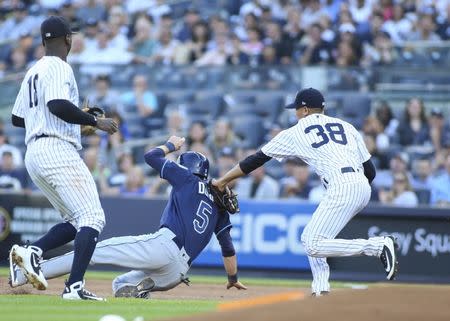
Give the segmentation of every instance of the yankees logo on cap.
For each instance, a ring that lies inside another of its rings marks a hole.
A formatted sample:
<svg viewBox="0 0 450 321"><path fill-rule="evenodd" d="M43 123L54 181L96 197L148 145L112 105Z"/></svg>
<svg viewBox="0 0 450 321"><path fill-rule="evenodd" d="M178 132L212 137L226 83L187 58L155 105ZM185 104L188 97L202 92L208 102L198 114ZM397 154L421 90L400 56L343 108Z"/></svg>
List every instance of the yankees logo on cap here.
<svg viewBox="0 0 450 321"><path fill-rule="evenodd" d="M302 107L319 108L325 108L325 103L324 98L320 91L316 89L312 88L307 88L297 92L296 97L294 102L286 106L285 108L290 109L297 109Z"/></svg>
<svg viewBox="0 0 450 321"><path fill-rule="evenodd" d="M75 33L71 28L68 22L64 17L58 16L51 16L43 21L41 25L41 33L42 39L48 39L60 37Z"/></svg>

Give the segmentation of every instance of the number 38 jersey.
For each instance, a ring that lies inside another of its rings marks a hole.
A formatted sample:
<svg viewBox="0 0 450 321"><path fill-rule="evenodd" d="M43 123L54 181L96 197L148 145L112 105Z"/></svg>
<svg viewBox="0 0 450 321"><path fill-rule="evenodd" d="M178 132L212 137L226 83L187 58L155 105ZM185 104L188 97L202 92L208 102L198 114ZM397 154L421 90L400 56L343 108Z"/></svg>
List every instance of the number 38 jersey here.
<svg viewBox="0 0 450 321"><path fill-rule="evenodd" d="M48 101L59 99L70 100L74 105L78 106L79 100L78 89L72 69L68 64L58 57L54 56L44 56L33 66L28 71L21 85L12 113L19 117L24 118L26 131L25 144L28 144L36 136L44 134L66 140L74 145L81 150L80 133L80 125L67 123L51 113L47 106Z"/></svg>
<svg viewBox="0 0 450 321"><path fill-rule="evenodd" d="M362 137L358 131L350 124L337 118L327 116L323 114L312 114L299 120L297 124L281 132L269 142L260 150L266 155L275 158L280 161L284 158L289 157L299 157L312 167L321 178L327 181L341 172L341 168L352 167L356 170L362 168L362 163L366 162L371 156L367 149Z"/></svg>

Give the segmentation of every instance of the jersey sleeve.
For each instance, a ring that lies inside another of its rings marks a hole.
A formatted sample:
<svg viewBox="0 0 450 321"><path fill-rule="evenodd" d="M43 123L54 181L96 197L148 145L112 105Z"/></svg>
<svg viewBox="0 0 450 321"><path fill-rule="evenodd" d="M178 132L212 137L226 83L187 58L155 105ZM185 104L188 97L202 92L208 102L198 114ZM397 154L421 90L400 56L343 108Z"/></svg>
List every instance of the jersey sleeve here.
<svg viewBox="0 0 450 321"><path fill-rule="evenodd" d="M14 106L12 112L12 114L18 117L23 118L25 117L25 113L22 90L21 88L16 98Z"/></svg>
<svg viewBox="0 0 450 321"><path fill-rule="evenodd" d="M190 173L188 169L183 166L180 165L173 161L166 159L166 160L163 165L160 172L160 177L169 181L170 184L175 187L181 186L192 174Z"/></svg>
<svg viewBox="0 0 450 321"><path fill-rule="evenodd" d="M230 221L230 214L225 211L221 212L223 213L219 213L219 218L216 225L215 232L216 236L220 236L219 235L226 230L231 228L233 226L232 225Z"/></svg>
<svg viewBox="0 0 450 321"><path fill-rule="evenodd" d="M262 147L261 151L266 155L276 159L279 161L283 160L285 158L292 156L296 156L294 138L292 134L289 129L282 131L264 146Z"/></svg>
<svg viewBox="0 0 450 321"><path fill-rule="evenodd" d="M51 100L61 99L66 100L70 100L70 87L74 79L73 73L71 69L63 64L54 64L50 70L50 76L46 78L43 85L45 106Z"/></svg>

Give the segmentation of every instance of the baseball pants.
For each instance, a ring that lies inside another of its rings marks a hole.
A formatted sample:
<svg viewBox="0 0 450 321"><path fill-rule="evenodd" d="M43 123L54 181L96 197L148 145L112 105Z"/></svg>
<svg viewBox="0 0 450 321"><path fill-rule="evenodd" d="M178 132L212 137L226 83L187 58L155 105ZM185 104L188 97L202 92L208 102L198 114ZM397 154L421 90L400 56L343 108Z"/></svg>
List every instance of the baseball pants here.
<svg viewBox="0 0 450 321"><path fill-rule="evenodd" d="M25 164L28 172L33 181L44 194L57 211L58 210L65 221L69 222L78 230L82 227L91 227L101 232L105 224L105 216L99 198L96 186L92 176L75 147L70 143L64 140L54 137L44 137L29 143L25 157Z"/></svg>
<svg viewBox="0 0 450 321"><path fill-rule="evenodd" d="M184 280L189 269L188 261L189 257L182 247L181 251L171 239L175 236L169 229L163 228L155 233L136 236L127 236L111 238L98 243L92 257L90 264L95 265L105 264L128 268L133 270L115 278L112 283L112 288L114 293L123 286L132 285L136 285L144 279L149 277L155 282L155 286L151 291L163 291L168 290L178 285ZM55 278L70 273L73 257L73 252L41 262L41 268L45 277L49 279ZM20 271L18 278L19 284L25 284L26 280Z"/></svg>
<svg viewBox="0 0 450 321"><path fill-rule="evenodd" d="M367 239L355 239L351 240L339 239L334 239L338 234L354 216L366 206L369 201L371 194L371 188L366 178L360 173L346 173L328 185L327 192L325 196L314 213L310 222L306 225L301 237L302 243L308 256L313 276L312 289L312 293L319 293L322 291L330 291L329 277L331 272L327 263L327 257L371 256L380 256L386 240L382 237L375 237Z"/></svg>

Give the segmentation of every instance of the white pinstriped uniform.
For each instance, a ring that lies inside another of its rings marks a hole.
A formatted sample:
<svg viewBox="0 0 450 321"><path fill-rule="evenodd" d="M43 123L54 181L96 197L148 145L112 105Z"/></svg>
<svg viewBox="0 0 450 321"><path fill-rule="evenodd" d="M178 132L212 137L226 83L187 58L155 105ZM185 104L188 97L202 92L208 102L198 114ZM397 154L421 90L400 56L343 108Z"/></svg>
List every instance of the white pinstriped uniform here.
<svg viewBox="0 0 450 321"><path fill-rule="evenodd" d="M80 125L70 124L53 115L47 107L47 102L56 99L66 99L78 106L79 102L78 89L72 69L69 65L58 57L52 56L44 56L32 67L28 70L18 93L12 113L19 117L24 118L26 131L25 142L27 149L25 157L25 165L33 181L41 190L66 221L70 222L77 230L84 226L91 227L101 232L105 223L104 213L100 203L95 183L88 169L78 153L81 148L80 131ZM43 134L50 137L35 138Z"/></svg>
<svg viewBox="0 0 450 321"><path fill-rule="evenodd" d="M330 291L329 278L330 273L326 258L331 257L357 256L361 255L374 256L380 256L385 242L384 237L377 237L366 239L343 240L335 238L350 220L354 216L366 206L370 198L371 188L364 174L362 163L367 161L371 157L360 134L352 125L342 120L321 114L313 114L299 120L297 124L292 127L281 132L262 148L262 152L266 155L281 160L286 157L296 157L300 158L310 165L320 177L327 189L325 196L314 213L311 220L306 226L301 237L302 243L308 256L313 276L312 292ZM347 169L353 168L354 172L350 171L342 172L342 168Z"/></svg>

